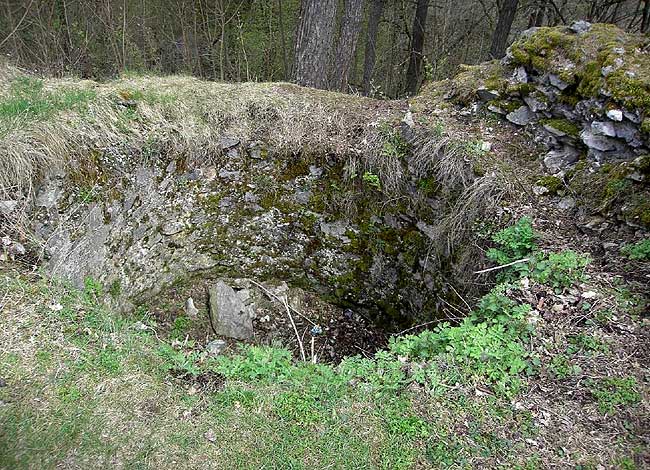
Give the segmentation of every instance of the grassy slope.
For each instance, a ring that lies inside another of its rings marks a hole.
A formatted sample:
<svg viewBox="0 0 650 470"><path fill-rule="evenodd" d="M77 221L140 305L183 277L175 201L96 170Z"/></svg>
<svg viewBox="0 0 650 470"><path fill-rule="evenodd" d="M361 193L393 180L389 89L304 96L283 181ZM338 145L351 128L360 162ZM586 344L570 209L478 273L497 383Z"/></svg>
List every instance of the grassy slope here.
<svg viewBox="0 0 650 470"><path fill-rule="evenodd" d="M130 468L172 467L189 468L410 468L414 467L535 468L579 466L635 468L634 459L643 459L643 431L648 418L647 355L642 354L644 329L632 312L639 302L623 288L607 287L596 277L581 286L577 304L570 299L574 287L557 296L553 290L535 282L526 289L515 288L477 308L481 314L507 312L512 320L518 314L510 307L543 298L533 316L540 321L533 336L511 336L507 329L498 334L505 342L495 341L490 330L447 326L440 334L461 334L438 351L428 333L402 340L373 360L351 359L338 366L295 364L284 349L244 349L240 355L218 359L207 357L201 346L176 338L158 338L157 326L144 309L129 319L113 314L100 304L101 288L90 282L82 293L37 276L7 270L0 278L2 325L0 329L0 368L5 385L0 390L0 468L95 468L102 465ZM514 368L517 344L531 351L525 357L534 375L528 378L524 369Z"/></svg>

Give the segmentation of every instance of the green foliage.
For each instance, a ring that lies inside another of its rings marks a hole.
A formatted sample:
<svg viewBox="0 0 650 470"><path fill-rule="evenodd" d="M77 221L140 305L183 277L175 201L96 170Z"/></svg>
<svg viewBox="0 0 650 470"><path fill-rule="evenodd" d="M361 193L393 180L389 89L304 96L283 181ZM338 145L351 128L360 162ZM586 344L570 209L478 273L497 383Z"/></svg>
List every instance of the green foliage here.
<svg viewBox="0 0 650 470"><path fill-rule="evenodd" d="M516 392L519 387L519 374L527 370L532 370L534 364L525 346L525 333L527 329L523 319L530 309L529 305L520 305L508 298L502 293L503 287L499 287L483 298L475 312L458 326L454 326L444 323L432 331L427 331L415 336L408 336L391 340L390 351L399 356L405 356L415 360L431 360L438 356L449 358L471 375L477 375L485 378L496 386L498 390L507 394Z"/></svg>
<svg viewBox="0 0 650 470"><path fill-rule="evenodd" d="M634 244L630 245L625 245L621 250L622 254L632 260L646 261L650 261L650 237Z"/></svg>
<svg viewBox="0 0 650 470"><path fill-rule="evenodd" d="M379 176L371 172L366 171L363 175L362 178L364 182L365 183L371 187L380 191L381 191L381 182Z"/></svg>
<svg viewBox="0 0 650 470"><path fill-rule="evenodd" d="M584 255L578 254L571 250L566 250L559 253L551 253L547 256L533 262L533 266L531 274L533 279L544 284L548 285L557 289L561 288L570 287L574 284L584 279L584 270L590 261L589 257Z"/></svg>
<svg viewBox="0 0 650 470"><path fill-rule="evenodd" d="M26 76L17 78L11 83L10 94L5 97L0 97L0 131L11 129L21 122L35 120L44 120L58 112L68 110L83 110L91 100L95 98L96 92L92 90L65 88L53 90L45 90L42 80Z"/></svg>
<svg viewBox="0 0 650 470"><path fill-rule="evenodd" d="M603 413L612 413L622 406L637 404L642 399L637 389L637 383L635 377L624 377L622 378L609 378L597 381L590 381L591 393L597 399L599 410Z"/></svg>
<svg viewBox="0 0 650 470"><path fill-rule="evenodd" d="M568 377L577 375L581 373L582 369L577 365L572 364L567 356L563 354L558 354L553 357L549 366L549 371L556 377L560 379L564 379Z"/></svg>
<svg viewBox="0 0 650 470"><path fill-rule="evenodd" d="M386 157L396 158L400 159L406 156L409 150L409 146L402 136L399 130L394 129L387 124L384 124L381 129L382 134L384 138L384 141L381 154Z"/></svg>
<svg viewBox="0 0 650 470"><path fill-rule="evenodd" d="M487 251L488 258L502 265L524 258L528 256L537 249L536 242L537 236L532 227L532 220L527 217L523 217L514 225L506 228L496 233L492 239L498 246Z"/></svg>
<svg viewBox="0 0 650 470"><path fill-rule="evenodd" d="M170 345L164 343L159 346L158 351L159 356L163 359L162 370L168 372L181 376L198 376L201 372L200 368L197 363L199 356L198 352L186 352L176 349Z"/></svg>
<svg viewBox="0 0 650 470"><path fill-rule="evenodd" d="M593 353L601 352L606 353L609 351L609 347L594 336L580 333L582 334L573 335L568 337L569 346L567 351L570 355L581 351L588 352L595 352Z"/></svg>
<svg viewBox="0 0 650 470"><path fill-rule="evenodd" d="M191 327L192 322L190 318L186 316L182 315L175 318L170 334L173 339L180 339L184 338Z"/></svg>
<svg viewBox="0 0 650 470"><path fill-rule="evenodd" d="M228 378L235 378L247 381L261 381L266 382L281 381L288 378L293 373L291 357L289 350L254 346L244 347L240 355L228 357L224 356L218 357L213 369Z"/></svg>
<svg viewBox="0 0 650 470"><path fill-rule="evenodd" d="M300 393L291 391L279 394L275 399L273 409L276 414L281 418L287 421L291 421L303 426L315 424L323 420L323 418L320 407L316 398L314 395Z"/></svg>

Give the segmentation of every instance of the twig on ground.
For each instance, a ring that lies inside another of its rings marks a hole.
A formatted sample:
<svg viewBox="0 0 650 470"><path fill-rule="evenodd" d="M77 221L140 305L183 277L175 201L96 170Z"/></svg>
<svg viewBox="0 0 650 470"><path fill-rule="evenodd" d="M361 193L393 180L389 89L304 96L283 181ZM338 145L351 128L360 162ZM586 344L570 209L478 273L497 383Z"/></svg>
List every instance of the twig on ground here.
<svg viewBox="0 0 650 470"><path fill-rule="evenodd" d="M524 259L517 260L507 264L490 268L474 272L474 274L480 274L489 272L502 269L518 264L530 261L530 258L522 258Z"/></svg>
<svg viewBox="0 0 650 470"><path fill-rule="evenodd" d="M293 318L291 314L291 310L289 306L288 301L285 296L282 300L283 305L284 305L292 326L294 330L295 335L298 342L301 354L302 361L306 361L306 357L303 342L300 336Z"/></svg>
<svg viewBox="0 0 650 470"><path fill-rule="evenodd" d="M252 283L264 291L264 292L268 297L277 301L284 304L283 300L271 292L261 284L251 279L250 278L250 282ZM289 306L290 309L295 313L313 326L317 325L311 320L293 307Z"/></svg>

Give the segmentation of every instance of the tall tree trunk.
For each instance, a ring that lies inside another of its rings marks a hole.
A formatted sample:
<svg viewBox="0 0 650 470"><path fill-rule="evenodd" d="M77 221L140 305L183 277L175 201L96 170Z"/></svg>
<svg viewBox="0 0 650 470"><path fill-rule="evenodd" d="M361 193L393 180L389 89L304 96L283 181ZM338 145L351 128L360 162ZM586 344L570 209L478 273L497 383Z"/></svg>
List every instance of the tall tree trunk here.
<svg viewBox="0 0 650 470"><path fill-rule="evenodd" d="M515 16L519 1L520 0L504 0L499 12L497 25L494 32L490 52L491 58L500 58L505 55L508 39Z"/></svg>
<svg viewBox="0 0 650 470"><path fill-rule="evenodd" d="M363 0L345 0L345 4L341 29L335 53L335 65L332 76L331 88L345 92L347 91L350 71L355 54L357 42L360 30L363 8Z"/></svg>
<svg viewBox="0 0 650 470"><path fill-rule="evenodd" d="M289 80L289 72L288 57L286 43L286 37L284 24L283 17L282 4L282 0L278 0L278 12L280 35L281 41L282 55L284 71L284 75L283 80Z"/></svg>
<svg viewBox="0 0 650 470"><path fill-rule="evenodd" d="M425 30L429 4L429 0L418 0L414 19L408 71L407 72L407 93L410 95L415 95L419 87L421 80L422 57L425 35Z"/></svg>
<svg viewBox="0 0 650 470"><path fill-rule="evenodd" d="M645 0L644 8L643 10L641 28L640 28L642 33L647 33L650 29L650 0Z"/></svg>
<svg viewBox="0 0 650 470"><path fill-rule="evenodd" d="M376 45L379 26L383 12L385 0L371 0L371 8L369 14L367 30L367 35L364 58L363 87L363 93L367 96L370 92L370 87L376 61Z"/></svg>
<svg viewBox="0 0 650 470"><path fill-rule="evenodd" d="M337 6L338 0L302 0L301 13L296 40L293 76L295 82L300 85L324 89L328 88L328 60L331 50Z"/></svg>

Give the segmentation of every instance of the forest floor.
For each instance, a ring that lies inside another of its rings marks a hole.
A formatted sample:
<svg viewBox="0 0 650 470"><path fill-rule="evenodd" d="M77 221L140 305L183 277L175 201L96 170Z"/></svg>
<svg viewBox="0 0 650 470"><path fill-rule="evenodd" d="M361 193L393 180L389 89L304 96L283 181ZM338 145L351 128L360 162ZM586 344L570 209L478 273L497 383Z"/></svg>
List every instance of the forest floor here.
<svg viewBox="0 0 650 470"><path fill-rule="evenodd" d="M233 355L212 356L184 334L182 325L172 332L158 324L158 318L145 308L128 317L111 311L102 301L103 287L89 279L81 292L21 264L0 264L0 469L41 468L514 468L634 469L650 467L650 324L647 293L650 260L629 255L639 231L597 232L580 229L572 213L559 207L560 196L536 196L531 189L543 174L528 136L498 121L456 116L448 109L439 115L447 130L462 138L491 142L488 158L511 172L514 183L521 188L521 199L508 206L515 229L505 233L504 252L523 242L541 261L530 269L504 272L507 278L486 278L498 287L474 305L467 321L394 339L372 358L348 358L337 364L313 364L296 361L288 350L278 347L245 346ZM527 232L526 219L531 221L535 236Z"/></svg>

